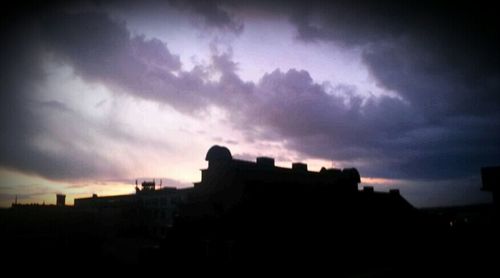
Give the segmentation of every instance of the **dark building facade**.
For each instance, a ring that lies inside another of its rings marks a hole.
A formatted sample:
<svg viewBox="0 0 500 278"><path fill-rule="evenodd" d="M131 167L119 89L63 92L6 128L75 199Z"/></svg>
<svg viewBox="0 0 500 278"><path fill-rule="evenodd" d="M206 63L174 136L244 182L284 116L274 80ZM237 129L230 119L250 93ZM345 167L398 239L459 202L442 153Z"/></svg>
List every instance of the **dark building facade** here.
<svg viewBox="0 0 500 278"><path fill-rule="evenodd" d="M399 211L415 211L414 207L410 204L399 194L399 190L392 190L388 192L376 192L369 186L359 190L357 185L361 182L359 172L355 168L341 169L329 169L323 168L318 172L308 170L306 163L293 163L291 168L276 167L273 158L265 157L258 157L255 162L233 159L231 153L227 148L219 146L213 146L207 153L208 168L202 170L202 178L200 182L195 183L193 189L188 196L183 208L187 210L191 206L196 206L208 201L215 209L214 213L222 212L247 202L260 203L267 199L278 206L283 202L290 201L298 201L296 205L316 203L315 200L322 200L332 206L336 201L342 203L349 198L351 202L355 202L359 199L372 199L377 203L379 198L381 203L398 206Z"/></svg>
<svg viewBox="0 0 500 278"><path fill-rule="evenodd" d="M202 178L186 197L186 202L180 205L164 249L174 251L171 259L184 259L215 262L247 263L258 258L259 262L272 263L276 257L288 262L320 262L331 257L320 256L323 252L341 254L344 267L354 263L361 249L368 256L375 256L382 249L391 246L395 255L400 252L398 244L391 244L395 235L424 230L428 226L420 212L405 200L396 189L386 192L375 192L371 186L359 190L360 176L356 169L322 169L318 172L309 171L304 163L293 163L291 168L276 167L272 158L260 157L254 162L234 159L227 147L213 146L207 153L208 168L202 170Z"/></svg>
<svg viewBox="0 0 500 278"><path fill-rule="evenodd" d="M74 206L77 210L90 212L98 215L110 230L124 229L122 230L142 230L146 235L157 238L163 238L168 230L173 224L173 218L179 205L185 201L185 196L192 189L180 189L168 187L158 188L155 181L145 181L141 183L141 189L136 185L136 193L127 195L103 196L98 196L95 194L91 197L75 199Z"/></svg>

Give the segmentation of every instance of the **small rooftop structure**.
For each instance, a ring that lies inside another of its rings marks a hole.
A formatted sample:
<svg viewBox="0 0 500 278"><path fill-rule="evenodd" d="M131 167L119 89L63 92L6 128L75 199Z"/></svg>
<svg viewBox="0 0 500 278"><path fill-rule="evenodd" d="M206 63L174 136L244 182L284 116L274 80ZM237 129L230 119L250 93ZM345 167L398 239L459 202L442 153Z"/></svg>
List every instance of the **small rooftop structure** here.
<svg viewBox="0 0 500 278"><path fill-rule="evenodd" d="M292 169L296 171L301 171L306 172L308 171L307 164L299 162L294 162L296 163L292 163Z"/></svg>
<svg viewBox="0 0 500 278"><path fill-rule="evenodd" d="M154 191L156 186L156 184L154 180L152 181L144 181L141 183L142 189L143 190L150 191Z"/></svg>
<svg viewBox="0 0 500 278"><path fill-rule="evenodd" d="M274 158L266 157L257 157L256 162L260 167L273 167L275 166L275 162Z"/></svg>

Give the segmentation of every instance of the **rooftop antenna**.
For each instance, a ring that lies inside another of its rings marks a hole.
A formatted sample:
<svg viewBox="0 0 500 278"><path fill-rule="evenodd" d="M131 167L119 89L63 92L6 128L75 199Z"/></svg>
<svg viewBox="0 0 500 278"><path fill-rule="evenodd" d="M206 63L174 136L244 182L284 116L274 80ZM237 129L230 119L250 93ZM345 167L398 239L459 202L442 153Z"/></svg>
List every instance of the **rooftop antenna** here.
<svg viewBox="0 0 500 278"><path fill-rule="evenodd" d="M15 203L17 206L18 197L17 193L15 196Z"/></svg>

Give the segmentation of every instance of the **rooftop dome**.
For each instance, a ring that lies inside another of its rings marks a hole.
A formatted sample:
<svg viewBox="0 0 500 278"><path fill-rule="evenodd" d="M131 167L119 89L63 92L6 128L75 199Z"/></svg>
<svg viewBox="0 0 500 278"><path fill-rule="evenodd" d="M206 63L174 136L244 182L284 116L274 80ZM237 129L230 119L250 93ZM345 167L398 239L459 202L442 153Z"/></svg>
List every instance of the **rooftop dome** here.
<svg viewBox="0 0 500 278"><path fill-rule="evenodd" d="M343 169L342 172L344 176L345 177L352 180L353 181L359 183L361 182L360 175L356 168L346 168L348 169Z"/></svg>
<svg viewBox="0 0 500 278"><path fill-rule="evenodd" d="M232 160L232 156L230 150L227 148L222 146L214 145L208 151L205 160L208 161L227 161Z"/></svg>

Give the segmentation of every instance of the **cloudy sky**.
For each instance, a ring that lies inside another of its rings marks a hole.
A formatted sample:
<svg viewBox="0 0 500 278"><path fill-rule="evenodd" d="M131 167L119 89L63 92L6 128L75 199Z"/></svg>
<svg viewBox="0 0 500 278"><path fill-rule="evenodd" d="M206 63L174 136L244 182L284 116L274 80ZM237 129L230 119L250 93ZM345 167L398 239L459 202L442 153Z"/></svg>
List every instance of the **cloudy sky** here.
<svg viewBox="0 0 500 278"><path fill-rule="evenodd" d="M488 202L491 196L480 191L480 166L500 164L500 70L498 17L490 3L478 1L458 6L454 2L424 1L417 5L395 2L312 1L201 1L92 1L69 4L52 3L2 7L0 138L0 206L9 206L17 195L20 202L55 203L55 193L66 193L70 203L79 196L132 193L135 178L162 178L164 185L183 187L200 180L199 169L206 167L205 153L213 144L226 145L237 158L252 160L261 155L275 157L279 165L289 167L293 161L307 162L312 170L328 167L357 167L363 178L363 185L373 185L379 190L400 189L404 197L417 206L436 206Z"/></svg>

